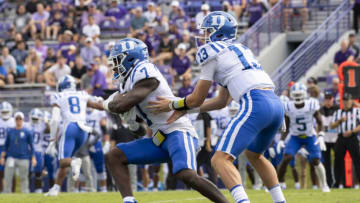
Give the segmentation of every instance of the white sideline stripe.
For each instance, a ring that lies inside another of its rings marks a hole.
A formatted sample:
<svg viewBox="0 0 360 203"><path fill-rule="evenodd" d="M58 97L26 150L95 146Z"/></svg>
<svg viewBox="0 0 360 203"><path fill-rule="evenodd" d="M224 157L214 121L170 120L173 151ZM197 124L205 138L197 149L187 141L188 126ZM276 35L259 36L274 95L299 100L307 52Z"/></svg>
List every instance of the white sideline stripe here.
<svg viewBox="0 0 360 203"><path fill-rule="evenodd" d="M160 203L175 202L179 202L179 200L165 200L161 201L157 201L149 202L150 203ZM203 197L199 197L197 198L191 198L185 199L181 199L181 201L189 201L196 200L200 200L207 199Z"/></svg>

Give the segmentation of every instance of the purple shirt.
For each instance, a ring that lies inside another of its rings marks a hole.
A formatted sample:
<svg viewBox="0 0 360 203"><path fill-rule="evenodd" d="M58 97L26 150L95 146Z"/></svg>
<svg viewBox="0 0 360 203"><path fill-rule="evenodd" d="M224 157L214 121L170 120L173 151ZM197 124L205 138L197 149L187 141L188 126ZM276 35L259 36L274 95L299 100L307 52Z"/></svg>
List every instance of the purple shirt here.
<svg viewBox="0 0 360 203"><path fill-rule="evenodd" d="M120 19L124 17L127 13L126 7L125 9L124 7L119 5L119 6L114 8L110 8L105 12L105 16L112 16L118 19Z"/></svg>
<svg viewBox="0 0 360 203"><path fill-rule="evenodd" d="M101 13L98 12L93 15L95 24L100 25L103 20L105 20L105 16ZM88 12L84 12L81 18L81 26L83 27L88 24L88 14L89 16Z"/></svg>
<svg viewBox="0 0 360 203"><path fill-rule="evenodd" d="M37 54L39 54L41 58L42 63L43 62L47 56L48 47L46 45L42 45L42 46L38 48L35 46L34 49L36 50Z"/></svg>
<svg viewBox="0 0 360 203"><path fill-rule="evenodd" d="M93 90L92 95L95 96L103 96L104 94L103 90L107 88L107 86L106 79L104 75L100 70L96 70L96 71L92 77L91 80L91 84L94 89ZM95 88L95 84L96 85L99 84L102 86L99 88Z"/></svg>
<svg viewBox="0 0 360 203"><path fill-rule="evenodd" d="M194 87L190 85L191 86L185 87L183 87L179 88L178 93L178 97L185 97L193 92L194 88Z"/></svg>
<svg viewBox="0 0 360 203"><path fill-rule="evenodd" d="M179 16L175 17L172 21L172 23L176 24L177 28L180 29L184 29L184 23L185 23L189 22L189 18L186 16Z"/></svg>
<svg viewBox="0 0 360 203"><path fill-rule="evenodd" d="M186 72L189 67L190 69L190 59L186 56L182 59L180 59L178 55L175 55L172 60L171 64L172 68L176 71L178 75L181 75Z"/></svg>
<svg viewBox="0 0 360 203"><path fill-rule="evenodd" d="M335 62L338 66L339 65L348 59L349 56L353 56L355 54L349 49L348 49L344 52L341 51L341 50L336 53L334 59L334 64Z"/></svg>
<svg viewBox="0 0 360 203"><path fill-rule="evenodd" d="M247 10L248 10L249 14L249 23L252 24L256 23L262 16L263 12L264 12L264 8L261 3L255 3L257 4L249 3L249 6Z"/></svg>
<svg viewBox="0 0 360 203"><path fill-rule="evenodd" d="M157 51L157 49L160 43L160 39L161 40L159 36L160 35L155 34L152 36L147 35L146 40L147 41L151 44L153 50L154 48L156 53ZM150 49L149 52L150 54Z"/></svg>
<svg viewBox="0 0 360 203"><path fill-rule="evenodd" d="M68 56L68 52L70 48L71 44L72 45L76 46L76 43L71 41L69 42L64 42L60 43L58 49L61 50L62 57L63 55L66 59Z"/></svg>
<svg viewBox="0 0 360 203"><path fill-rule="evenodd" d="M36 21L47 20L49 17L49 13L47 11L43 11L43 14L41 15L37 12L32 15L32 20Z"/></svg>

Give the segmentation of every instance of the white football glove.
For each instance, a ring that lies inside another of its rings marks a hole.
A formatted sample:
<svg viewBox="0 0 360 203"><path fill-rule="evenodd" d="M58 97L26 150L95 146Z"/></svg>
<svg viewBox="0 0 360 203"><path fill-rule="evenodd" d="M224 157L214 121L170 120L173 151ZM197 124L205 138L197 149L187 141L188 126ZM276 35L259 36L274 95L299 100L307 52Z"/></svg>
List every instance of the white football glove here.
<svg viewBox="0 0 360 203"><path fill-rule="evenodd" d="M273 158L277 155L276 154L274 147L271 147L268 149L270 157Z"/></svg>
<svg viewBox="0 0 360 203"><path fill-rule="evenodd" d="M321 151L326 151L327 148L326 147L325 140L324 142L324 137L322 136L318 136L316 141L315 144L315 145L319 144Z"/></svg>
<svg viewBox="0 0 360 203"><path fill-rule="evenodd" d="M49 156L55 157L57 152L56 145L55 141L51 141L48 146L45 152L45 153L51 155Z"/></svg>
<svg viewBox="0 0 360 203"><path fill-rule="evenodd" d="M103 146L103 153L106 154L110 151L110 148L111 146L109 141L105 141L104 145Z"/></svg>
<svg viewBox="0 0 360 203"><path fill-rule="evenodd" d="M302 147L298 152L299 154L304 155L302 156L306 158L309 154L309 153L306 149Z"/></svg>
<svg viewBox="0 0 360 203"><path fill-rule="evenodd" d="M285 144L283 140L280 140L277 145L276 150L277 153L280 154L282 149L285 148Z"/></svg>

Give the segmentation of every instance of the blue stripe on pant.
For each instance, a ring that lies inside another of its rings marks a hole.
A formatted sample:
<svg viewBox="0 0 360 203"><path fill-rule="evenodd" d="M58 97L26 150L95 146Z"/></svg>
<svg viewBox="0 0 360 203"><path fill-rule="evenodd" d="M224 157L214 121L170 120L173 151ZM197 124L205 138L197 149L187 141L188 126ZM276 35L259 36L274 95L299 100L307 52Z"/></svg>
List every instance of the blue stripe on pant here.
<svg viewBox="0 0 360 203"><path fill-rule="evenodd" d="M171 160L173 164L173 173L175 174L180 171L184 169L189 169L196 170L196 156L195 154L198 147L198 142L197 138L192 137L189 133L185 133L181 131L174 131L166 135L166 139L160 147L155 146L151 138L146 138L138 140L133 141L128 143L121 143L116 146L124 152L128 160L128 164L142 164L163 163Z"/></svg>
<svg viewBox="0 0 360 203"><path fill-rule="evenodd" d="M222 151L233 156L236 159L240 153L246 149L253 152L262 153L269 147L276 133L281 126L284 115L283 107L280 100L273 91L267 90L262 90L254 89L245 94L240 101L240 109L236 116L232 119L222 135L216 147L216 151Z"/></svg>
<svg viewBox="0 0 360 203"><path fill-rule="evenodd" d="M67 158L71 158L80 147L87 141L88 137L88 133L83 130L74 122L71 122L66 126L65 131L60 139L59 148L59 152L58 156L59 160Z"/></svg>

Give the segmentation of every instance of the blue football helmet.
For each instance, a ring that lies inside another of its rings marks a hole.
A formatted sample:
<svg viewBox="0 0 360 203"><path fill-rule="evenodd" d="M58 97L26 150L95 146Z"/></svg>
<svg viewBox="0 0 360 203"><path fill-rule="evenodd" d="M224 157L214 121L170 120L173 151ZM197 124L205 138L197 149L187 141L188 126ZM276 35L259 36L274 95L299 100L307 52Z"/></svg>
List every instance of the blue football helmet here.
<svg viewBox="0 0 360 203"><path fill-rule="evenodd" d="M236 39L237 29L238 24L236 20L231 14L221 11L214 11L205 16L199 28L202 31L200 32L204 35L201 37L197 37L201 40L205 40L205 43L213 42L218 41L232 41Z"/></svg>
<svg viewBox="0 0 360 203"><path fill-rule="evenodd" d="M12 117L13 112L13 108L11 104L9 102L5 101L3 101L0 106L0 110L1 118L5 120L7 120Z"/></svg>
<svg viewBox="0 0 360 203"><path fill-rule="evenodd" d="M40 120L42 120L44 116L42 111L40 109L36 108L35 108L31 110L29 114L30 121L32 124L36 124L40 122Z"/></svg>
<svg viewBox="0 0 360 203"><path fill-rule="evenodd" d="M145 43L140 40L133 38L124 38L124 39L117 41L111 51L108 59L109 61L108 63L114 72L114 79L118 79L122 82L130 73L135 66L139 63L149 59L148 49Z"/></svg>
<svg viewBox="0 0 360 203"><path fill-rule="evenodd" d="M76 89L76 84L75 80L72 76L68 75L66 75L59 79L59 80L57 84L57 86L56 88L58 92L67 91L75 91Z"/></svg>
<svg viewBox="0 0 360 203"><path fill-rule="evenodd" d="M303 104L305 100L307 97L307 87L303 83L297 82L291 87L290 92L290 96L293 101L294 99L294 103L297 104Z"/></svg>

